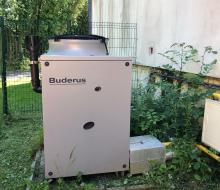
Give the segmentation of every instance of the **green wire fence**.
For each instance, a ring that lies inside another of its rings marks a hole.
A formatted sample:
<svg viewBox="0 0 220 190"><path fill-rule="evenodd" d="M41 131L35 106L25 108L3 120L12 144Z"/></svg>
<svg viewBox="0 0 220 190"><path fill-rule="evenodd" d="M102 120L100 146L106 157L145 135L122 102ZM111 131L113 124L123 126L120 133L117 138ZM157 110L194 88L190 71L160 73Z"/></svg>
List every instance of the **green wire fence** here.
<svg viewBox="0 0 220 190"><path fill-rule="evenodd" d="M0 53L1 75L1 82L2 98L0 105L4 114L27 114L36 112L41 113L42 109L41 95L32 91L29 67L29 56L25 46L25 36L30 35L38 35L42 37L41 49L41 53L44 53L48 47L47 40L49 36L64 34L88 34L88 24L86 23L82 26L77 28L68 21L66 25L60 30L51 30L51 26L42 23L38 24L44 26L44 31L33 32L29 27L31 27L26 23L19 23L16 21L10 21L6 20L2 17L0 17ZM130 23L119 23L99 22L95 22L90 24L93 34L101 35L109 38L108 45L110 55L121 56L127 56L132 57L135 61L136 55L137 33L137 25ZM133 85L136 83L136 69L134 66Z"/></svg>

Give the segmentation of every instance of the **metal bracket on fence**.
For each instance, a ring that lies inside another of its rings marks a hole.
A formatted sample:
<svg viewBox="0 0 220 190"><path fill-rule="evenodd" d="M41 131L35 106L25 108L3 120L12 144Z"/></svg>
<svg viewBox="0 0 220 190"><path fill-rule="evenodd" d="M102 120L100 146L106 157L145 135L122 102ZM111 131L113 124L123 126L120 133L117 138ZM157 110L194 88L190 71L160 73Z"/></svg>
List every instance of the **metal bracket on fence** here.
<svg viewBox="0 0 220 190"><path fill-rule="evenodd" d="M1 71L2 87L2 91L3 109L3 114L8 114L8 105L7 90L7 86L6 71L6 67L7 61L6 63L7 51L5 31L4 22L4 17L0 17L0 57Z"/></svg>

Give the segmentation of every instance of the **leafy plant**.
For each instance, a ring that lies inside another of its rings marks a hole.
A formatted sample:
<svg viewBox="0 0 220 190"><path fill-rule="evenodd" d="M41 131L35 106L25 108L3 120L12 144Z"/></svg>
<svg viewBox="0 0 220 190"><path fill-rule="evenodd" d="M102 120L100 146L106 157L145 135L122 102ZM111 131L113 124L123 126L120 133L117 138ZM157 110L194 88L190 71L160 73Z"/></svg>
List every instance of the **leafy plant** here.
<svg viewBox="0 0 220 190"><path fill-rule="evenodd" d="M173 43L175 44L171 45L171 50L169 50L164 53L158 53L169 60L174 64L175 64L178 69L178 70L182 71L183 70L183 66L187 64L189 61L193 61L198 52L198 50L194 48L194 47L190 45L186 45L185 43ZM163 66L163 67L170 70L176 70L171 64L167 64Z"/></svg>
<svg viewBox="0 0 220 190"><path fill-rule="evenodd" d="M15 64L19 66L18 70L23 71L29 71L30 69L30 65L29 67L30 63L30 60L25 57L22 59L23 60L18 63Z"/></svg>
<svg viewBox="0 0 220 190"><path fill-rule="evenodd" d="M82 182L82 174L83 173L79 172L76 177L76 182L77 184L81 184Z"/></svg>
<svg viewBox="0 0 220 190"><path fill-rule="evenodd" d="M218 52L214 50L213 49L211 46L207 46L207 48L206 46L203 54L201 57L202 58L201 60L197 60L196 62L201 63L201 68L199 73L203 75L206 74L208 74L212 69L213 65L217 64L217 59L212 60L210 63L206 63L206 56L209 55L214 55L218 54Z"/></svg>
<svg viewBox="0 0 220 190"><path fill-rule="evenodd" d="M172 63L170 65L170 63L163 65L163 68L174 71L178 70L180 75L183 70L184 65L192 63L196 63L200 65L200 69L199 74L201 75L205 75L209 73L217 62L217 59L212 60L213 55L215 55L219 53L216 51L210 46L205 47L203 52L201 56L199 55L199 51L194 47L192 45L188 45L185 43L175 43L170 47L171 49L163 53L159 53L159 54L167 59Z"/></svg>
<svg viewBox="0 0 220 190"><path fill-rule="evenodd" d="M187 136L191 138L195 138L200 135L201 129L199 126L199 118L203 116L204 108L204 103L199 104L199 101L204 99L212 94L213 90L208 90L201 88L189 88L187 91L180 93L180 87L171 83L164 81L157 83L151 83L144 87L140 85L137 89L134 90L133 95L135 97L132 103L131 126L131 135L136 135L151 134L156 136L161 140L169 140L170 138ZM159 88L161 92L159 96L157 94Z"/></svg>
<svg viewBox="0 0 220 190"><path fill-rule="evenodd" d="M217 168L211 164L210 159L195 148L196 141L201 138L201 128L199 125L199 119L203 116L204 110L204 100L211 95L214 91L202 87L203 81L203 75L208 74L211 70L213 65L217 63L217 59L211 60L206 57L218 54L210 47L206 47L200 59L199 58L198 50L191 46L184 43L179 44L177 43L172 45L170 50L161 55L168 59L172 64L169 63L163 67L168 70L162 72L162 80L156 83L152 82L149 83L145 86L139 85L133 92L133 96L131 120L131 135L152 134L162 141L166 141L172 138L173 144L172 150L174 153L174 158L165 164L160 165L153 163L150 171L145 174L146 183L151 184L155 187L166 189L183 189L184 186L187 189L197 189L202 183L211 182L213 179L211 173L220 174ZM198 75L182 72L185 65L193 62L200 64L201 69ZM188 84L188 89L183 91L181 88L184 83Z"/></svg>
<svg viewBox="0 0 220 190"><path fill-rule="evenodd" d="M184 186L188 189L194 189L198 187L196 186L202 183L202 182L206 182L211 181L211 174L213 171L208 158L203 156L201 152L196 149L194 145L195 141L183 138L179 139L175 139L172 147L172 151L174 151L174 158L165 165L165 164L160 165L156 163L151 163L151 170L145 174L146 180L148 183L165 188L172 189L182 189Z"/></svg>
<svg viewBox="0 0 220 190"><path fill-rule="evenodd" d="M205 89L201 86L203 83L203 74L206 74L211 71L213 65L217 63L216 58L207 64L207 55L216 55L218 51L214 51L212 47L206 47L200 61L199 57L198 50L191 45L187 45L184 43L176 43L171 46L171 50L167 51L161 55L168 59L172 64L169 63L163 67L169 70L167 71L163 71L162 81L155 83L150 83L146 86L141 86L141 85L134 89L133 96L131 122L131 135L153 134L161 140L167 140L170 138L179 138L185 136L192 138L200 137L201 127L199 127L199 118L203 116L204 110L204 100L212 94L214 90ZM182 72L184 65L192 63L193 61L201 65L201 70L199 75ZM188 84L188 90L182 90L182 86L184 83ZM176 80L177 84L173 82Z"/></svg>

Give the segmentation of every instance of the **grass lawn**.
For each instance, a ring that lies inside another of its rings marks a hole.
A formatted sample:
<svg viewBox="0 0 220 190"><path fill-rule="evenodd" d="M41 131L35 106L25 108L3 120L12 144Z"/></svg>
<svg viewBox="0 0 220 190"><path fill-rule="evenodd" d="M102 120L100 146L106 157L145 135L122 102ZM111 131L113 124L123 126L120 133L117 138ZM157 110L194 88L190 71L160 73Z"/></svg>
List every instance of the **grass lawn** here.
<svg viewBox="0 0 220 190"><path fill-rule="evenodd" d="M35 153L42 146L43 138L41 108L41 95L32 92L30 84L25 80L15 82L9 81L8 86L9 109L12 114L4 118L4 122L1 113L0 124L1 122L0 131L0 190L17 190L24 189L27 183L30 183L28 179L32 173L31 168ZM99 184L100 179L94 178L83 177L84 184L80 175L76 178L60 179L49 184L49 181L42 180L34 183L32 189L53 189L58 190L75 189L79 189L80 184L82 189L92 189L93 184ZM103 178L104 182L108 187L135 184L142 184L146 183L146 176L141 175L132 177L128 176L118 178L114 176L105 182L106 178ZM193 180L185 182L191 184L184 189L186 189L203 189L207 189L206 184L200 184L201 188L194 183L193 176L188 177ZM215 180L210 189L220 189L220 185ZM216 162L207 157L215 167L220 169ZM0 102L0 107L2 106L2 102ZM34 109L34 112L30 111Z"/></svg>
<svg viewBox="0 0 220 190"><path fill-rule="evenodd" d="M7 118L1 127L0 132L0 190L13 189L24 189L26 182L26 180L30 177L31 173L31 164L36 150L41 147L42 139L42 124L40 115L34 116L29 117L23 117Z"/></svg>
<svg viewBox="0 0 220 190"><path fill-rule="evenodd" d="M41 111L42 104L41 103L41 95L36 93L32 91L32 87L30 82L31 78L29 77L21 77L23 78L8 79L7 83L8 89L7 94L8 92L8 100L9 112L15 114L21 115L21 113L37 112L40 113Z"/></svg>
<svg viewBox="0 0 220 190"><path fill-rule="evenodd" d="M40 95L33 93L28 78L21 78L23 79L11 80L8 81L8 88L9 110L12 115L5 117L3 122L3 116L1 111L0 122L1 126L0 127L0 190L13 189L24 189L27 180L31 174L31 164L36 150L41 146L42 142L42 119L40 110L41 106L41 102ZM2 97L0 97L0 106L2 109ZM36 110L36 113L28 113L32 110Z"/></svg>

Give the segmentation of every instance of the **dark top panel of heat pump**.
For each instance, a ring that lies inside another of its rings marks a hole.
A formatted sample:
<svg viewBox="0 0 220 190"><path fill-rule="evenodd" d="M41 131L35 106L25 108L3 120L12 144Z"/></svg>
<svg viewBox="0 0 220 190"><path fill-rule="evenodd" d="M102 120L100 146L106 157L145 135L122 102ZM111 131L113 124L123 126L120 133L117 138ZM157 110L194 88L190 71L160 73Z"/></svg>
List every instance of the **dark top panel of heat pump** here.
<svg viewBox="0 0 220 190"><path fill-rule="evenodd" d="M49 39L54 39L56 41L63 40L61 39L76 40L102 40L104 42L108 39L102 36L94 35L57 35L59 36L54 36Z"/></svg>

